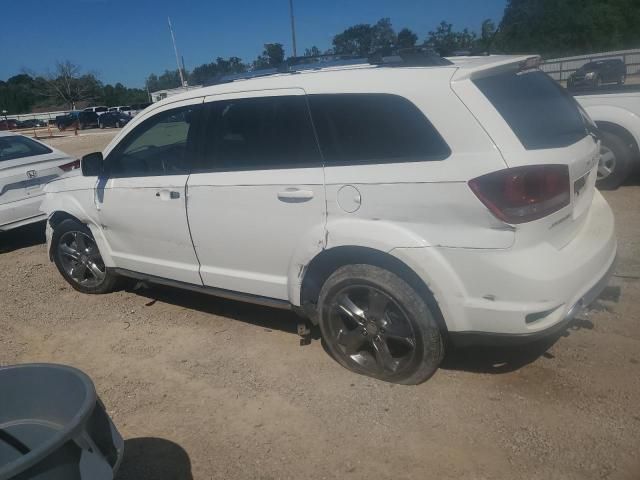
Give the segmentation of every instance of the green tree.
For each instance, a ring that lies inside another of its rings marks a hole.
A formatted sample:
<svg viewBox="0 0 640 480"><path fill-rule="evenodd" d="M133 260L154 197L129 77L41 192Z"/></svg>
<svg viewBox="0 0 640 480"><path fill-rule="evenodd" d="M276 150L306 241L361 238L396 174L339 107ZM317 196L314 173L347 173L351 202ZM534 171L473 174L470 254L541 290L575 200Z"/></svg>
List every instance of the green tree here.
<svg viewBox="0 0 640 480"><path fill-rule="evenodd" d="M482 22L481 29L480 37L476 43L476 50L480 53L490 53L491 49L492 49L496 34L496 27L494 21L487 19Z"/></svg>
<svg viewBox="0 0 640 480"><path fill-rule="evenodd" d="M458 32L453 30L453 25L443 20L436 30L430 32L425 44L437 51L440 56L451 56L457 51L472 51L476 44L477 36L474 32L470 32L467 28Z"/></svg>
<svg viewBox="0 0 640 480"><path fill-rule="evenodd" d="M365 57L374 52L389 50L398 42L398 40L389 18L381 18L375 25L365 24L361 24L355 25L334 36L332 43L333 45L333 54L354 55Z"/></svg>
<svg viewBox="0 0 640 480"><path fill-rule="evenodd" d="M636 0L508 0L498 37L501 49L509 53L540 53L546 56L560 56L635 47L640 44L640 6Z"/></svg>
<svg viewBox="0 0 640 480"><path fill-rule="evenodd" d="M264 49L262 53L253 63L254 69L277 68L284 62L285 56L283 45L279 43L268 43L264 45Z"/></svg>
<svg viewBox="0 0 640 480"><path fill-rule="evenodd" d="M36 88L38 81L28 74L24 73L9 78L6 82L0 82L0 110L6 110L11 113L19 113L28 112L39 99Z"/></svg>
<svg viewBox="0 0 640 480"><path fill-rule="evenodd" d="M357 24L346 29L341 33L335 35L333 39L333 49L336 54L366 56L372 51L372 27L368 24Z"/></svg>
<svg viewBox="0 0 640 480"><path fill-rule="evenodd" d="M247 66L243 64L240 58L236 57L231 57L227 59L220 57L218 57L215 62L200 65L194 69L189 78L190 83L194 85L203 84L216 78L221 76L241 73L247 70Z"/></svg>
<svg viewBox="0 0 640 480"><path fill-rule="evenodd" d="M315 56L319 56L321 55L321 51L320 50L317 46L313 46L310 48L305 49L304 56L307 57Z"/></svg>
<svg viewBox="0 0 640 480"><path fill-rule="evenodd" d="M415 46L419 37L415 33L407 28L403 28L397 35L397 41L398 47L403 48L410 48Z"/></svg>
<svg viewBox="0 0 640 480"><path fill-rule="evenodd" d="M180 77L178 70L167 70L159 76L152 74L147 77L146 83L147 87L151 92L155 91L162 90L177 88L181 86Z"/></svg>

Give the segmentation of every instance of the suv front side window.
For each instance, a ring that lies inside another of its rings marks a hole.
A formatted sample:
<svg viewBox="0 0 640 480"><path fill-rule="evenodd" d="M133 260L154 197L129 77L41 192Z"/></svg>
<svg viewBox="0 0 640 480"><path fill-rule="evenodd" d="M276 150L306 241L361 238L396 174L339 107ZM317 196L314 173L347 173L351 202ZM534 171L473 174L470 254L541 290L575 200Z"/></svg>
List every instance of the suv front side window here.
<svg viewBox="0 0 640 480"><path fill-rule="evenodd" d="M165 111L151 117L135 128L127 137L107 158L107 163L109 175L115 178L145 176L176 175L189 173L195 147L192 138L195 132L193 125L199 107L194 105Z"/></svg>

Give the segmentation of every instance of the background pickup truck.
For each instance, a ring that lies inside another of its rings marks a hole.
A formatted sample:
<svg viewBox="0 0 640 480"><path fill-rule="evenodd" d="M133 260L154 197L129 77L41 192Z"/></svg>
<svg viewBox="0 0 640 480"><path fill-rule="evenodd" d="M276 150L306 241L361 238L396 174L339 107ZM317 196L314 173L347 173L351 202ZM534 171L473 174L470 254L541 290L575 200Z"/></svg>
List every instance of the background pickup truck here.
<svg viewBox="0 0 640 480"><path fill-rule="evenodd" d="M601 133L602 147L601 152L602 156L598 170L598 187L602 189L615 189L640 167L640 89L636 86L623 86L584 92L574 96L600 128Z"/></svg>

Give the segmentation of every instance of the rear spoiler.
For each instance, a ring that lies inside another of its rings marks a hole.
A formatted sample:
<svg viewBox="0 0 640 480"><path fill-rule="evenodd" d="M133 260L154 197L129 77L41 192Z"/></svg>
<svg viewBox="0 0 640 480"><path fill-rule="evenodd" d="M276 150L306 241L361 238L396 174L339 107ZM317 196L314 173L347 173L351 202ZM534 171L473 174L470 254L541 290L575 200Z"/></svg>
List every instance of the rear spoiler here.
<svg viewBox="0 0 640 480"><path fill-rule="evenodd" d="M494 56L459 58L450 58L453 64L457 68L451 79L452 82L473 79L513 70L524 71L539 68L541 61L541 57L537 55L521 56L515 56L498 55Z"/></svg>

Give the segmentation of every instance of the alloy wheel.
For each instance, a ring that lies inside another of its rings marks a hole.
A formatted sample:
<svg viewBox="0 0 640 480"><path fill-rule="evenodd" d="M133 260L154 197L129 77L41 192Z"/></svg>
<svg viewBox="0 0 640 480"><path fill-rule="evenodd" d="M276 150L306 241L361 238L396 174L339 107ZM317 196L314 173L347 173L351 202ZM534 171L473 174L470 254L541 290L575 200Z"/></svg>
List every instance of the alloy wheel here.
<svg viewBox="0 0 640 480"><path fill-rule="evenodd" d="M608 177L615 171L616 165L616 157L614 152L605 145L601 145L600 156L597 173L597 180L599 181L604 179Z"/></svg>
<svg viewBox="0 0 640 480"><path fill-rule="evenodd" d="M99 286L104 280L106 276L106 268L94 239L82 232L76 231L70 231L62 235L57 246L60 261L67 275L74 281L80 285L90 288Z"/></svg>
<svg viewBox="0 0 640 480"><path fill-rule="evenodd" d="M338 292L330 308L328 327L329 340L336 346L336 353L356 368L376 377L402 374L403 370L411 366L416 355L416 334L405 312L396 301L384 292L374 287L366 285L351 285Z"/></svg>

